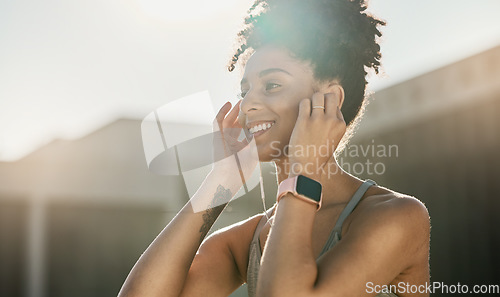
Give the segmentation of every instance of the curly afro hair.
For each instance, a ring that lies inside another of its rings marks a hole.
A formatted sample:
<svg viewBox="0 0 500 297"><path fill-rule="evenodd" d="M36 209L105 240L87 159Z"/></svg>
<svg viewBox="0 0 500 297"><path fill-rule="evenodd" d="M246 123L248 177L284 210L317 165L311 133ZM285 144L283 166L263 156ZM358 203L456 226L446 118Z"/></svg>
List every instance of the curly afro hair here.
<svg viewBox="0 0 500 297"><path fill-rule="evenodd" d="M357 120L363 112L365 103L365 91L367 70L372 69L378 74L381 58L380 47L376 40L382 35L378 28L386 23L364 12L367 8L364 0L256 0L248 11L243 28L238 34L236 50L228 65L228 71L233 71L239 60L244 65L249 55L260 47L270 44L285 47L293 57L309 62L313 69L314 77L318 82L322 82L337 79L344 89L345 93L345 99L342 109L345 121L349 126L356 126Z"/></svg>

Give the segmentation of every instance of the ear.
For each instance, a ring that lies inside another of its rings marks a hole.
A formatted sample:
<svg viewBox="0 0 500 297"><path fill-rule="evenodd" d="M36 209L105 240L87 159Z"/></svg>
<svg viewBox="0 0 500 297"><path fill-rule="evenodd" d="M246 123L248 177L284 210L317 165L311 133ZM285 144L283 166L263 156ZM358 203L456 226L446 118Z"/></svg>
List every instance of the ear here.
<svg viewBox="0 0 500 297"><path fill-rule="evenodd" d="M337 81L329 83L325 90L325 93L331 93L338 94L339 98L339 108L341 108L343 104L345 97L345 93L343 88Z"/></svg>

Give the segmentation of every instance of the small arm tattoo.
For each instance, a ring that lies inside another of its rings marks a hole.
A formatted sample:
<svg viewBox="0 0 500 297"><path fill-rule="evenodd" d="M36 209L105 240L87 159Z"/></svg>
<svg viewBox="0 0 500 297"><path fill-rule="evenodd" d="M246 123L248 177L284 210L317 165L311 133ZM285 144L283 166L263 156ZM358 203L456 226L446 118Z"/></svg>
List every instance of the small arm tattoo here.
<svg viewBox="0 0 500 297"><path fill-rule="evenodd" d="M206 236L217 218L223 210L231 198L232 197L230 189L225 189L222 185L218 185L217 189L211 204L207 208L207 209L203 215L203 224L199 230L200 234L200 244Z"/></svg>

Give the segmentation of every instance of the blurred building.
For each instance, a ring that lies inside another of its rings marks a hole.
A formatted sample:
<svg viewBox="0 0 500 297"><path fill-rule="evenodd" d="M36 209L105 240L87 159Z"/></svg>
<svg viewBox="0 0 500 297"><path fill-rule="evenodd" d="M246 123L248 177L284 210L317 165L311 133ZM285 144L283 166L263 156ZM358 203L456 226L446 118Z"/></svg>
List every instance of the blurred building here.
<svg viewBox="0 0 500 297"><path fill-rule="evenodd" d="M116 296L129 271L142 253L156 236L189 199L181 177L155 175L148 170L144 157L140 121L121 119L83 138L74 141L60 140L55 141L17 162L0 164L0 296L51 296ZM245 198L234 201L217 222L214 230L247 218L249 213L257 213L263 209L258 187Z"/></svg>
<svg viewBox="0 0 500 297"><path fill-rule="evenodd" d="M83 138L73 141L57 140L17 162L0 163L0 296L51 296L115 296L136 260L161 230L189 199L180 177L154 175L147 170L141 139L140 121L121 119ZM498 135L500 107L500 46L485 52L378 92L373 95L357 134L341 156L341 161L350 172L363 178L371 178L379 184L400 192L416 196L427 205L432 219L431 262L432 280L451 284L497 284L500 277L500 237L496 227L500 225L499 213L500 173L500 139ZM262 211L258 187L246 197L232 202L213 229L217 229ZM276 187L269 165L264 174L269 207ZM232 296L246 296L244 287Z"/></svg>

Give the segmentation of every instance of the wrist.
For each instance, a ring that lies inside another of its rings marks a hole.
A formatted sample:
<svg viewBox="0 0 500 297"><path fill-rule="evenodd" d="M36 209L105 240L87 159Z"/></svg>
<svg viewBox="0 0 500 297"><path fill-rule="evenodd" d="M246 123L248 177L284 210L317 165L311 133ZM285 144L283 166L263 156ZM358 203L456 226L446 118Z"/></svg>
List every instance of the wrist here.
<svg viewBox="0 0 500 297"><path fill-rule="evenodd" d="M227 178L227 174L224 174L220 171L216 171L212 170L205 178L197 190L190 198L189 202L192 207L194 213L213 208L218 206L227 204L231 201L238 189L231 180Z"/></svg>
<svg viewBox="0 0 500 297"><path fill-rule="evenodd" d="M209 187L215 187L222 186L227 189L230 189L233 195L238 191L242 183L240 178L235 176L233 170L228 169L226 168L218 167L212 169L207 176L205 180L205 184L210 185Z"/></svg>
<svg viewBox="0 0 500 297"><path fill-rule="evenodd" d="M297 199L316 206L316 209L319 210L321 206L322 198L322 186L320 182L309 177L302 175L296 175L298 176L291 177L284 180L279 184L277 198L278 204L282 198L286 196L292 196Z"/></svg>
<svg viewBox="0 0 500 297"><path fill-rule="evenodd" d="M282 196L277 205L278 208L282 207L285 208L289 209L295 213L298 212L305 212L310 213L308 212L316 213L319 209L318 204L313 201L309 201L302 199L298 198L298 197L291 193L286 193L286 194Z"/></svg>

